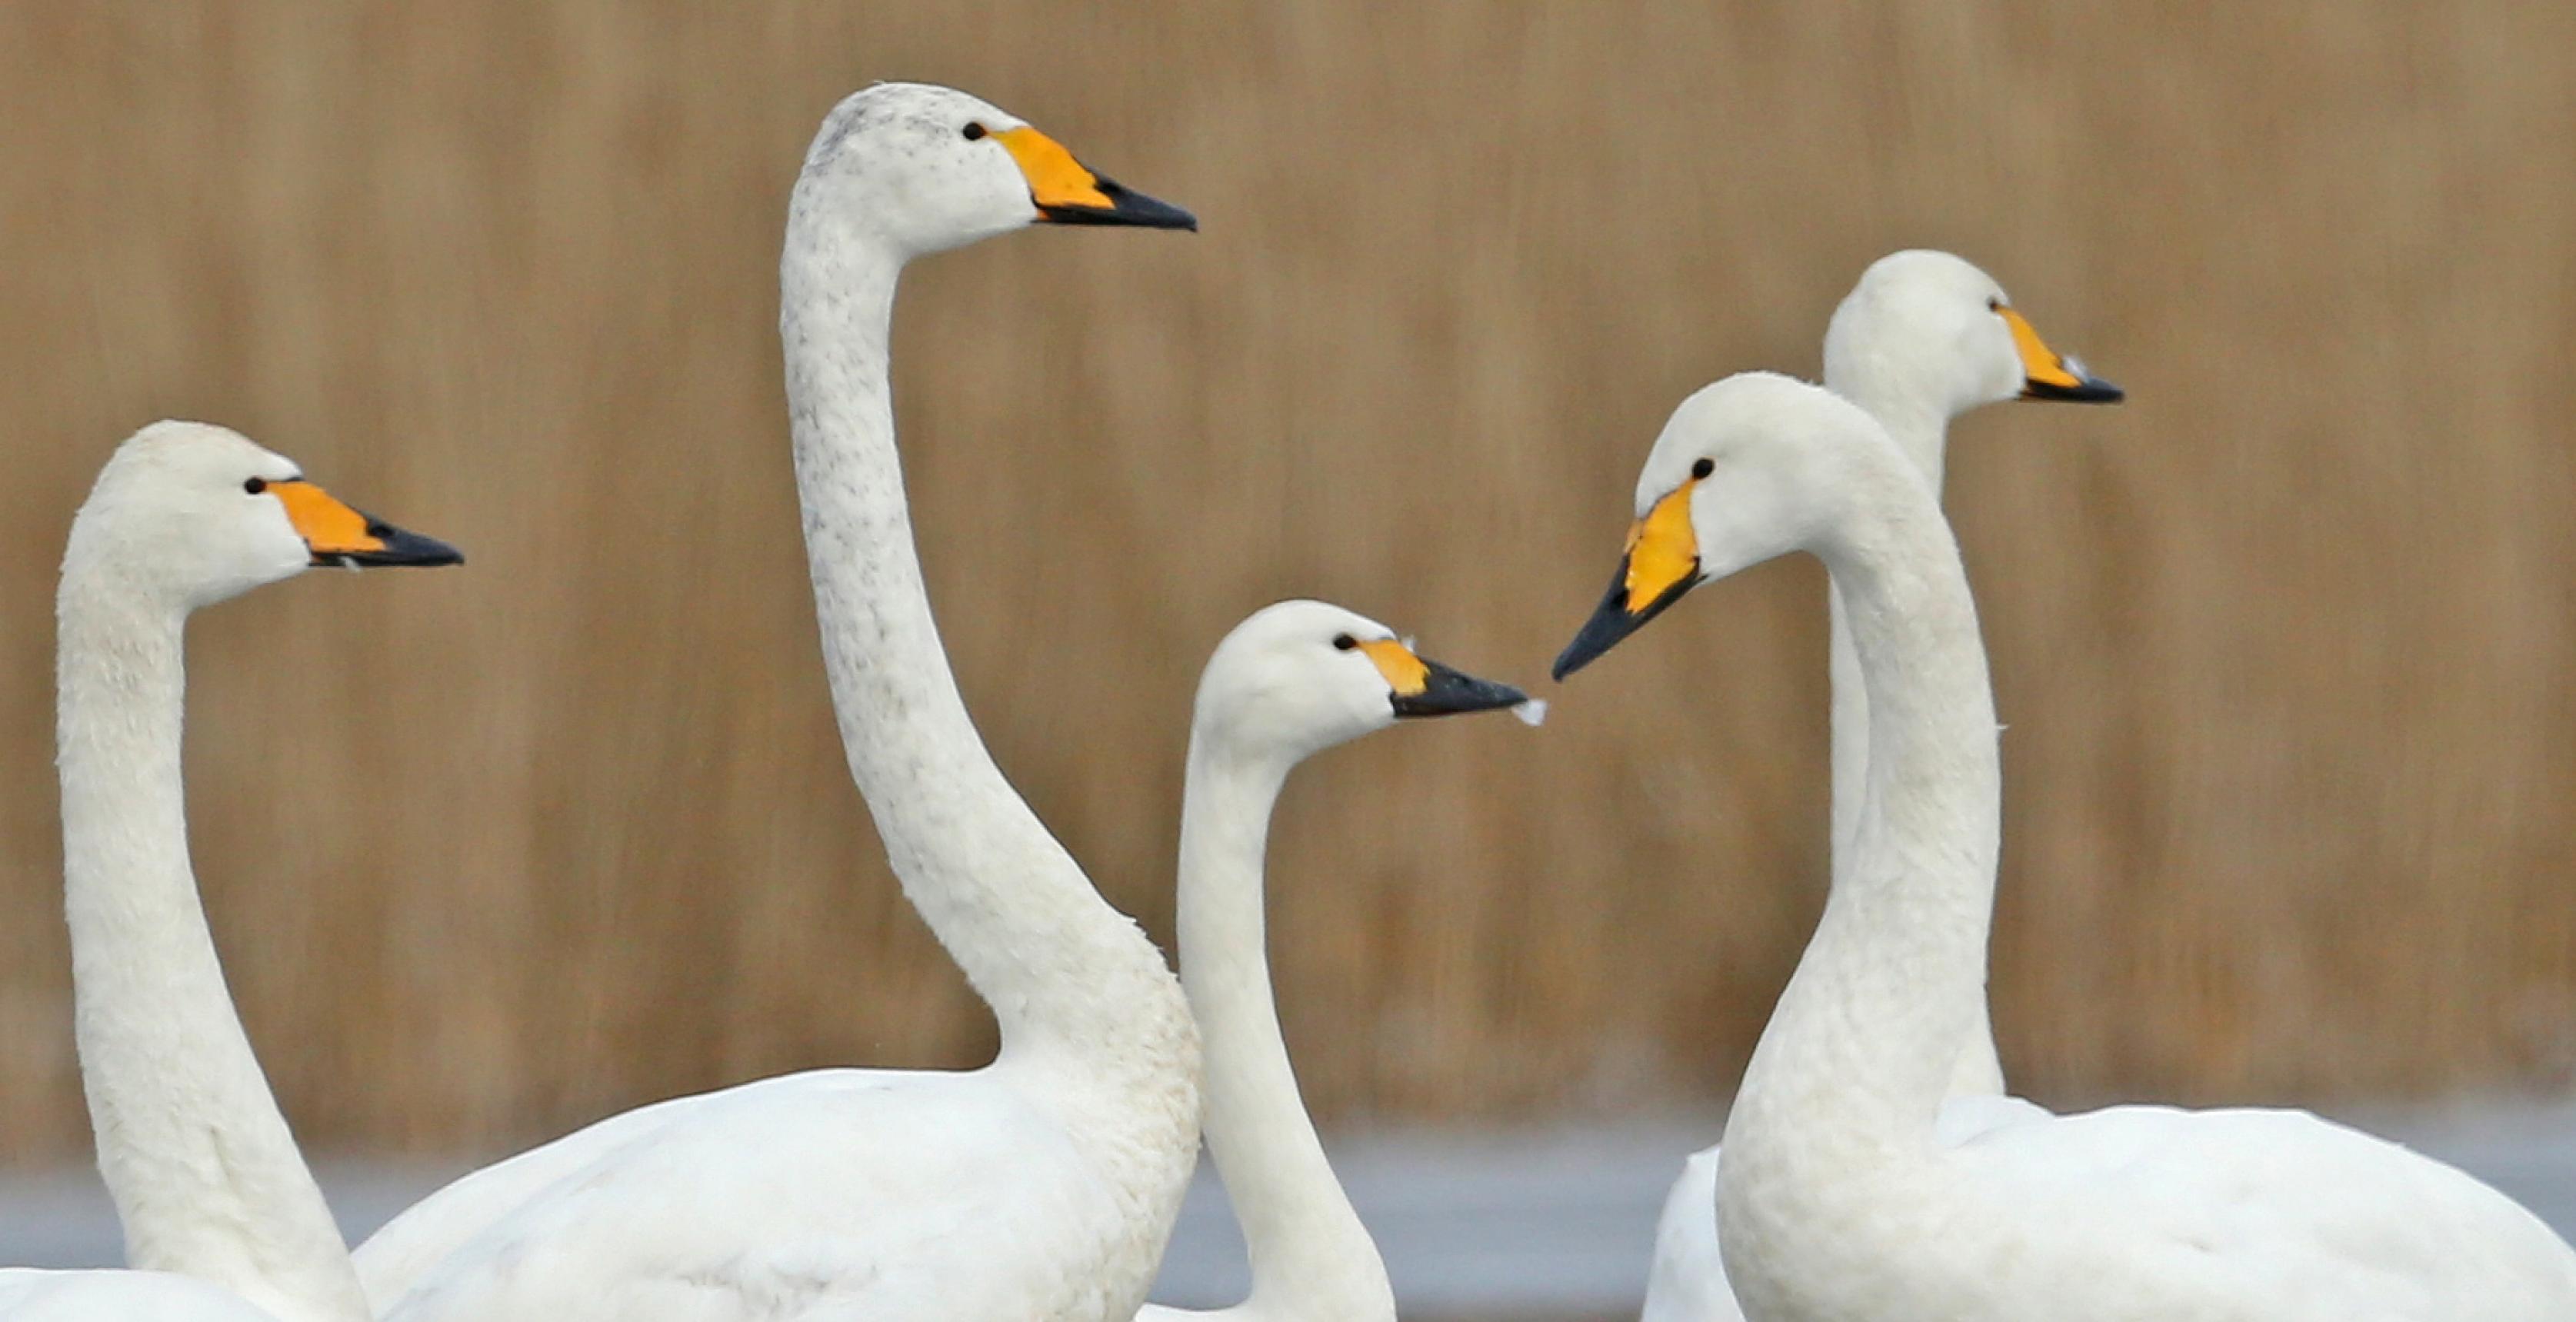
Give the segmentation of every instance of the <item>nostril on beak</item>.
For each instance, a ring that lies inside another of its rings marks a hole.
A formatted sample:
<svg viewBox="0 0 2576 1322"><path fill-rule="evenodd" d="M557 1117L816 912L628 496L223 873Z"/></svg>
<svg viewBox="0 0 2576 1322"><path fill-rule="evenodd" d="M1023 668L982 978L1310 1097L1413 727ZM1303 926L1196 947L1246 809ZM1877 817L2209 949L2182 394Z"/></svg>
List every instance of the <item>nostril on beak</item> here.
<svg viewBox="0 0 2576 1322"><path fill-rule="evenodd" d="M365 528L368 536L381 540L391 537L393 529L388 525L379 521L370 521Z"/></svg>

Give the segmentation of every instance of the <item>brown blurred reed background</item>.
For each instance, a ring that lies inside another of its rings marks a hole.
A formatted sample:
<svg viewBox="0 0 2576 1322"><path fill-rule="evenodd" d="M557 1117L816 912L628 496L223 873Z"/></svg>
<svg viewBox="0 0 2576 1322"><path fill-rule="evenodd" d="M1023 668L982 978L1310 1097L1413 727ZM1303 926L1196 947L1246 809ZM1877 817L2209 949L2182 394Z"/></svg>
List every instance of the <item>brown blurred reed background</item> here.
<svg viewBox="0 0 2576 1322"><path fill-rule="evenodd" d="M2576 469L2564 420L2576 411L2576 8L2501 4L1296 4L131 4L22 0L0 9L0 359L11 419L0 528L0 1149L11 1163L69 1160L86 1144L70 1041L50 739L50 591L67 520L115 440L163 414L236 424L369 509L468 548L464 571L300 582L209 613L194 630L190 767L197 860L236 995L290 1114L316 1149L458 1151L536 1137L641 1100L819 1062L967 1063L990 1027L888 878L829 721L794 511L775 332L775 263L787 189L813 126L838 95L879 77L953 82L1028 116L1121 180L1197 209L1203 235L1039 232L925 263L907 291L896 353L903 443L932 586L965 690L1002 762L1113 899L1166 939L1179 758L1197 665L1234 619L1279 595L1325 595L1417 632L1432 655L1535 682L1608 571L1644 448L1681 394L1742 367L1814 371L1826 314L1867 261L1900 245L1950 246L1996 271L2045 333L2132 391L2120 410L1999 407L1957 427L1950 493L1984 606L2007 736L2009 840L1993 979L2007 1064L2041 1098L2336 1099L2562 1087L2576 1068ZM1724 1098L1820 903L1825 785L1821 575L1804 562L1710 591L1572 686L1543 732L1494 718L1386 735L1311 767L1286 804L1273 859L1273 951L1299 1070L1326 1115L1448 1122L1654 1114Z"/></svg>

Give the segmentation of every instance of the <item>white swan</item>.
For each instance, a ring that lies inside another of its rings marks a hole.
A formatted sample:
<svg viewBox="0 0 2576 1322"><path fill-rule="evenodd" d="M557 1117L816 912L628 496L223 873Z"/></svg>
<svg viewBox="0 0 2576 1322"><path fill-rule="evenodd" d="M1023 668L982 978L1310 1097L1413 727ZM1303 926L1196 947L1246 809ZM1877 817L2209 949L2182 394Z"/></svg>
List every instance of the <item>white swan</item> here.
<svg viewBox="0 0 2576 1322"><path fill-rule="evenodd" d="M825 658L849 763L907 895L999 1020L1000 1055L979 1071L828 1070L782 1077L628 1112L464 1178L408 1210L358 1252L370 1298L391 1318L706 1319L1130 1319L1144 1299L1196 1155L1198 1042L1181 990L1156 948L1101 897L993 765L959 697L927 604L903 493L889 395L888 342L897 278L909 259L1043 221L1189 227L1190 216L1086 171L1061 147L1000 109L950 89L895 83L851 95L825 119L794 190L782 263L782 326L797 475Z"/></svg>
<svg viewBox="0 0 2576 1322"><path fill-rule="evenodd" d="M1874 261L1833 314L1824 344L1824 385L1868 410L1938 493L1943 485L1948 423L1972 409L2016 398L2110 404L2124 398L2120 389L2087 373L2079 361L2050 350L1992 277L1955 254L1906 249ZM1720 1150L1715 1145L1689 1157L1661 1213L1641 1322L1727 1322L1740 1317L1724 1276L1713 1209ZM1867 709L1840 593L1829 593L1831 690L1832 860L1837 869L1845 859L1858 811L1867 742ZM2005 1085L1983 1002L1953 1072L1952 1096L1995 1100ZM1943 1131L1964 1139L2019 1105L1990 1100L1944 1110Z"/></svg>
<svg viewBox="0 0 2576 1322"><path fill-rule="evenodd" d="M1989 678L1962 566L1933 492L1866 412L1817 386L1751 373L1710 386L1682 404L1659 438L1637 486L1638 524L1619 584L1567 651L1574 665L1607 649L1692 586L1798 549L1820 556L1847 600L1872 720L1865 789L1849 862L1752 1058L1727 1127L1716 1205L1727 1271L1746 1316L1762 1322L1899 1318L1915 1322L2352 1322L2539 1322L2576 1317L2576 1254L2522 1207L2451 1167L2303 1112L2122 1107L2059 1118L2031 1108L1962 1142L1944 1142L1936 1121L1981 999L1999 838L2000 772Z"/></svg>
<svg viewBox="0 0 2576 1322"><path fill-rule="evenodd" d="M0 1317L22 1322L145 1317L191 1321L362 1322L368 1314L346 1247L277 1107L229 996L195 884L186 837L181 757L184 623L190 612L319 564L445 564L460 560L454 549L367 518L305 481L294 463L218 426L162 421L135 433L110 459L71 526L58 596L58 750L77 1045L100 1167L124 1229L130 1271L0 1271Z"/></svg>
<svg viewBox="0 0 2576 1322"><path fill-rule="evenodd" d="M1271 811L1290 772L1306 757L1406 718L1513 707L1528 701L1523 693L1419 658L1385 626L1319 601L1286 601L1254 613L1220 642L1203 673L1195 705L1182 809L1177 916L1182 980L1202 1031L1207 1055L1205 1137L1245 1237L1253 1272L1252 1294L1242 1304L1211 1312L1148 1306L1138 1316L1148 1322L1222 1317L1248 1322L1392 1322L1396 1310L1382 1259L1329 1166L1299 1092L1278 1022L1265 949L1263 860Z"/></svg>

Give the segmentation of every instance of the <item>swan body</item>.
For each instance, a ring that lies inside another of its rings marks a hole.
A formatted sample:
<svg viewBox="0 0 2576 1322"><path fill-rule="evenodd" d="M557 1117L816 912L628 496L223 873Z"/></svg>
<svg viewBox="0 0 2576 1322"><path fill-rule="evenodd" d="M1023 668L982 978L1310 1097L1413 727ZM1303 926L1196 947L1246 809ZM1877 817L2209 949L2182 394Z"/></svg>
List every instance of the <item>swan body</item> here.
<svg viewBox="0 0 2576 1322"><path fill-rule="evenodd" d="M211 1282L171 1272L127 1269L71 1270L0 1269L0 1318L14 1322L135 1322L139 1319L168 1319L172 1322L280 1322L280 1315L246 1301L242 1296Z"/></svg>
<svg viewBox="0 0 2576 1322"><path fill-rule="evenodd" d="M965 1072L832 1069L779 1077L616 1116L456 1182L402 1214L357 1254L367 1291L385 1319L883 1319L1126 1322L1143 1301L1194 1161L1198 1131L1199 1044L1178 982L1134 922L1105 903L992 762L959 697L933 622L913 542L894 440L887 355L896 280L909 259L1044 221L1188 228L1190 216L1083 169L1064 149L1000 109L953 89L886 83L847 97L822 124L793 193L782 265L782 329L797 476L827 670L849 763L906 894L997 1017L1002 1047L991 1065Z"/></svg>
<svg viewBox="0 0 2576 1322"><path fill-rule="evenodd" d="M1289 774L1303 758L1407 718L1517 706L1526 695L1418 658L1383 625L1323 602L1287 600L1256 612L1220 642L1203 674L1195 705L1182 812L1178 898L1181 977L1207 1049L1205 1136L1243 1230L1253 1272L1252 1294L1234 1307L1205 1312L1148 1305L1137 1317L1146 1322L1219 1317L1244 1322L1393 1322L1396 1310L1382 1259L1330 1167L1298 1090L1278 1021L1264 948L1263 865L1270 814Z"/></svg>
<svg viewBox="0 0 2576 1322"><path fill-rule="evenodd" d="M1990 275L1953 253L1908 249L1881 258L1868 268L1831 317L1823 351L1825 388L1868 409L1937 494L1943 485L1948 424L1960 415L1986 405L2020 398L2112 404L2123 392L2048 347ZM1718 1253L1713 1200L1720 1149L1713 1145L1688 1159L1659 1220L1642 1322L1729 1322L1738 1317ZM1858 815L1868 736L1868 711L1841 594L1829 592L1831 692L1832 859L1837 867L1847 858ZM1982 1098L2002 1094L2005 1082L1983 1002L1954 1067L1952 1096ZM1988 1117L1988 1107L1970 1106L1944 1125L1972 1130Z"/></svg>
<svg viewBox="0 0 2576 1322"><path fill-rule="evenodd" d="M2533 1321L2576 1317L2576 1253L2513 1201L2450 1166L2300 1111L2122 1107L2061 1117L2031 1107L1960 1142L1944 1142L1939 1117L1981 998L2000 829L2000 771L1989 676L1962 565L1935 496L1881 425L1851 402L1789 378L1747 373L1685 400L1660 437L1638 483L1639 530L1613 589L1559 664L1582 665L1696 585L1798 549L1821 557L1847 603L1872 721L1862 804L1846 863L1815 934L1757 1046L1728 1124L1716 1195L1720 1246L1737 1301L1755 1322L1898 1319L1926 1322L2342 1322Z"/></svg>
<svg viewBox="0 0 2576 1322"><path fill-rule="evenodd" d="M1687 1157L1682 1175L1673 1184L1662 1207L1640 1322L1733 1322L1744 1317L1725 1274L1715 1210L1722 1146L1712 1145ZM1996 1127L2046 1113L2035 1104L2003 1094L1956 1091L1941 1104L1935 1120L1934 1142L1952 1147Z"/></svg>
<svg viewBox="0 0 2576 1322"><path fill-rule="evenodd" d="M1671 1187L1660 1212L1640 1322L1730 1322L1743 1316L1725 1276L1717 1238L1715 1203L1720 1147L1714 1144L1687 1157L1682 1172Z"/></svg>
<svg viewBox="0 0 2576 1322"><path fill-rule="evenodd" d="M143 429L116 450L72 524L58 595L58 754L63 806L66 913L72 944L76 1038L101 1171L123 1226L130 1271L0 1271L0 1318L23 1322L142 1316L194 1322L256 1318L280 1322L363 1322L368 1313L346 1247L277 1107L229 996L197 890L187 847L181 757L184 622L192 611L320 564L442 564L460 560L452 548L369 519L304 480L295 464L222 427L165 421Z"/></svg>

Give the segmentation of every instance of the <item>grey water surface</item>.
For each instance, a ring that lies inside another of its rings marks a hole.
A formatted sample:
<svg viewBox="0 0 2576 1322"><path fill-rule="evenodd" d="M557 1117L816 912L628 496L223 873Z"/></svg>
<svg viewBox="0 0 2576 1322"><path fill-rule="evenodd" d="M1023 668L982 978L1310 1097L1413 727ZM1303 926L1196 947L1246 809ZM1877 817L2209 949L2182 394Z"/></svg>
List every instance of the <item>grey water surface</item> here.
<svg viewBox="0 0 2576 1322"><path fill-rule="evenodd" d="M1331 1144L1335 1166L1380 1245L1406 1315L1501 1317L1609 1316L1633 1309L1641 1296L1660 1204L1684 1154L1715 1139L1718 1124L1709 1122L1501 1132L1391 1131L1344 1135ZM2576 1103L2348 1113L2352 1121L2461 1166L2519 1199L2563 1233L2576 1238ZM119 1244L111 1206L92 1172L0 1173L0 1266L99 1266L119 1262ZM1249 1280L1241 1242L1211 1172L1203 1165L1169 1250L1155 1299L1180 1305L1215 1306L1239 1300ZM331 1159L316 1164L352 1242L471 1163Z"/></svg>

